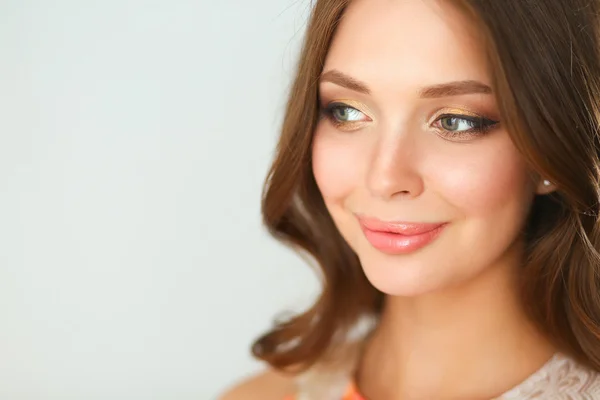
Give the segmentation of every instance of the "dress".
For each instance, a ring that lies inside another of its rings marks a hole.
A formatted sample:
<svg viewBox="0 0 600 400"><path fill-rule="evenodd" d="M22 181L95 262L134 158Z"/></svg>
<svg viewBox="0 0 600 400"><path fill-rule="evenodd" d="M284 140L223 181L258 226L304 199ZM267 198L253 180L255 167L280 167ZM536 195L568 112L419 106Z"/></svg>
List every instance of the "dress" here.
<svg viewBox="0 0 600 400"><path fill-rule="evenodd" d="M563 353L557 351L545 364L519 384L493 400L600 400L600 372L591 369ZM323 369L317 368L307 371L297 379L298 391L282 400L367 400L358 391L352 377L359 359L365 339L377 324L377 318L372 316L363 316L347 334L343 344L336 358L341 360L334 369L329 367Z"/></svg>
<svg viewBox="0 0 600 400"><path fill-rule="evenodd" d="M539 399L548 400L591 400L600 399L600 373L589 369L568 356L558 352L538 370L520 384L493 400L535 400ZM338 400L367 400L360 395L353 382L349 381L343 395ZM313 398L301 392L284 400L326 400Z"/></svg>

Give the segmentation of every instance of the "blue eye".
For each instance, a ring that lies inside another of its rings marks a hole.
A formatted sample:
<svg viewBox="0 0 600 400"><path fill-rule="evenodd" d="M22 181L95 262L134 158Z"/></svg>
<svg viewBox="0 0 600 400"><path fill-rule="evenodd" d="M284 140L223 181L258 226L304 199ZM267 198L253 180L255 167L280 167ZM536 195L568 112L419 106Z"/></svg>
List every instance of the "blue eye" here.
<svg viewBox="0 0 600 400"><path fill-rule="evenodd" d="M482 117L473 117L464 115L450 114L441 115L434 123L439 123L438 129L439 128L449 133L464 134L482 134L498 123L499 122Z"/></svg>
<svg viewBox="0 0 600 400"><path fill-rule="evenodd" d="M351 123L365 121L369 119L364 113L355 108L343 103L332 103L325 108L324 112L334 123L338 124Z"/></svg>
<svg viewBox="0 0 600 400"><path fill-rule="evenodd" d="M352 122L361 120L361 112L356 109L351 107L337 106L331 110L332 112L332 116L338 120L344 122Z"/></svg>

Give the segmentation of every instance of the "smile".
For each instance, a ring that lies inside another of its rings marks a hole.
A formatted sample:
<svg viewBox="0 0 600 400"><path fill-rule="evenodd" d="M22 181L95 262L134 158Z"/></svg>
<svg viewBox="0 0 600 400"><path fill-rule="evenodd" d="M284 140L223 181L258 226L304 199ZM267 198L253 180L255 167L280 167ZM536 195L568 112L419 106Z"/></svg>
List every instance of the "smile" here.
<svg viewBox="0 0 600 400"><path fill-rule="evenodd" d="M372 218L357 216L362 230L366 238L373 247L387 254L408 254L426 246L435 240L443 230L448 223L424 223L402 222L387 222Z"/></svg>

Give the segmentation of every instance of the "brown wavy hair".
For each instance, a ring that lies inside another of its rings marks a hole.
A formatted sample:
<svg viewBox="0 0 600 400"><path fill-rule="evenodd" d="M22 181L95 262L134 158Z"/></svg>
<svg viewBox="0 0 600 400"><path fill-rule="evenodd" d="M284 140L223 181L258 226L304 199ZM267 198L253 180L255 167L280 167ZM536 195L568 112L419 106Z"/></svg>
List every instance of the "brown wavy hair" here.
<svg viewBox="0 0 600 400"><path fill-rule="evenodd" d="M452 4L461 9L478 28L485 45L495 94L503 121L514 143L532 170L555 184L557 189L553 194L535 197L526 227L526 258L522 267L522 300L534 322L564 351L596 370L600 370L600 229L599 221L600 150L600 2L596 0L453 0ZM309 310L290 319L278 322L273 329L258 339L252 349L254 356L281 370L293 368L306 369L323 359L336 344L337 335L347 331L362 314L380 314L384 297L368 281L355 254L338 232L325 206L315 181L311 165L311 150L313 135L319 116L318 83L331 40L350 0L317 0L313 6L275 157L264 186L262 208L264 223L273 236L315 261L323 286L321 295Z"/></svg>

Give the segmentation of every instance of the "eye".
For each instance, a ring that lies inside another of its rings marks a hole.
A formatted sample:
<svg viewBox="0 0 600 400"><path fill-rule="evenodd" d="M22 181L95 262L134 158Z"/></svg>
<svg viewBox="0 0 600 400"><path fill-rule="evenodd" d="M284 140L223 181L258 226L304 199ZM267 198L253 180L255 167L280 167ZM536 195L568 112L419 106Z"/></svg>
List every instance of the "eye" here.
<svg viewBox="0 0 600 400"><path fill-rule="evenodd" d="M455 114L443 114L434 121L433 126L444 132L443 134L453 137L468 136L475 136L483 134L496 125L499 121L494 121L484 117L479 117Z"/></svg>
<svg viewBox="0 0 600 400"><path fill-rule="evenodd" d="M362 112L355 108L343 103L331 103L325 108L324 112L334 123L339 124L353 123L365 121L369 121L371 119Z"/></svg>

